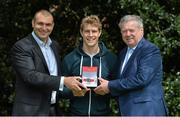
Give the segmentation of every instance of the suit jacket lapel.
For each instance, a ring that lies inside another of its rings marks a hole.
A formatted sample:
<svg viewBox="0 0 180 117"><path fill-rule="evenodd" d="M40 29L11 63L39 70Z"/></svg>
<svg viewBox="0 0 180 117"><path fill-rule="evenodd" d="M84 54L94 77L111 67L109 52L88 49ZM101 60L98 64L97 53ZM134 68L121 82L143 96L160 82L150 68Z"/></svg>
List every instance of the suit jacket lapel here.
<svg viewBox="0 0 180 117"><path fill-rule="evenodd" d="M122 71L122 73L127 70L126 70L128 66L132 64L130 64L132 60L133 61L134 58L134 59L136 54L140 49L143 46L143 43L145 40L144 38L140 40L140 42L138 44L136 48L132 54L127 63L124 67L123 71ZM125 58L125 55L124 55L124 58ZM121 67L122 67L122 64L121 64ZM123 61L122 62L123 63ZM127 49L126 50L127 50ZM126 54L126 53L125 53Z"/></svg>
<svg viewBox="0 0 180 117"><path fill-rule="evenodd" d="M30 38L32 42L33 43L35 48L34 49L35 51L39 56L44 64L44 65L47 70L48 71L49 71L48 68L46 61L41 50L39 46L35 40L32 35L30 35L31 37Z"/></svg>
<svg viewBox="0 0 180 117"><path fill-rule="evenodd" d="M122 66L126 55L127 50L127 46L124 50L123 48L121 55L120 53L120 65L119 72L121 73ZM124 71L124 70L123 69L123 71ZM122 71L122 73L123 73L123 72Z"/></svg>

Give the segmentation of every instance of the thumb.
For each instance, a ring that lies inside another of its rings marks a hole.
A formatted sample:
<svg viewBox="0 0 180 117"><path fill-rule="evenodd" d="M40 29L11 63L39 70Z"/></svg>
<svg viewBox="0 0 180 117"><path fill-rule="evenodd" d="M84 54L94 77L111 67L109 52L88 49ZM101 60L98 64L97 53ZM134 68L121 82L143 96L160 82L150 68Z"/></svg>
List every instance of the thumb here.
<svg viewBox="0 0 180 117"><path fill-rule="evenodd" d="M105 80L102 78L98 78L101 84L103 81Z"/></svg>
<svg viewBox="0 0 180 117"><path fill-rule="evenodd" d="M78 86L82 88L87 90L87 87L81 83L79 82L78 81Z"/></svg>
<svg viewBox="0 0 180 117"><path fill-rule="evenodd" d="M79 76L73 76L77 79L76 80L80 81L81 79L81 77Z"/></svg>

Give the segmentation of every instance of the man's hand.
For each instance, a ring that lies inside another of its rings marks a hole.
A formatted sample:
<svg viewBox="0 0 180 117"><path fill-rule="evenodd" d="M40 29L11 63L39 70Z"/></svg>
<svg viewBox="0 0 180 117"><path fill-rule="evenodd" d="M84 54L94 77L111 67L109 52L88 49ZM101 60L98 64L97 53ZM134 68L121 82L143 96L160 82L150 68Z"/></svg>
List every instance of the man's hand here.
<svg viewBox="0 0 180 117"><path fill-rule="evenodd" d="M90 89L85 90L87 89L83 89L80 91L72 91L74 96L84 96L86 92L90 90Z"/></svg>
<svg viewBox="0 0 180 117"><path fill-rule="evenodd" d="M100 82L100 85L94 89L94 91L96 94L103 95L108 94L110 92L108 87L108 83L109 81L102 78L98 78Z"/></svg>
<svg viewBox="0 0 180 117"><path fill-rule="evenodd" d="M77 92L82 92L82 90L88 90L87 87L86 87L81 83L78 81L82 78L78 76L71 76L67 77L64 77L64 84L65 86L73 91L73 94L79 95L78 94Z"/></svg>

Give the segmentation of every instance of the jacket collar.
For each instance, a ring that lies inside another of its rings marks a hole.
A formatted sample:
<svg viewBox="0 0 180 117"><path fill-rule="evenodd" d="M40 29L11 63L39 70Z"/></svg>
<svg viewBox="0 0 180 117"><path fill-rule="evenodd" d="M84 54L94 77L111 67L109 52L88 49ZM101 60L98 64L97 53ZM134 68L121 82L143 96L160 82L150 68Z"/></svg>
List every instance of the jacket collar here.
<svg viewBox="0 0 180 117"><path fill-rule="evenodd" d="M53 43L52 42L50 38L49 36L48 39L47 43L43 42L35 33L33 30L32 35L34 39L35 39L39 46L49 46Z"/></svg>
<svg viewBox="0 0 180 117"><path fill-rule="evenodd" d="M134 50L133 54L132 54L124 68L122 74L125 70L126 72L127 67L128 67L130 62L134 57L138 51L139 49L140 51L140 49L143 45L145 41L145 40L143 37L139 42L134 49ZM126 52L128 48L127 46L123 51L122 56L124 58L125 58ZM121 66L120 71L122 68L122 66L124 59L121 59Z"/></svg>
<svg viewBox="0 0 180 117"><path fill-rule="evenodd" d="M41 50L38 44L34 38L32 34L32 33L28 35L28 39L31 41L34 46L33 50L37 53L43 62L44 65L47 71L49 71L44 57L42 52L41 51Z"/></svg>
<svg viewBox="0 0 180 117"><path fill-rule="evenodd" d="M29 34L28 37L28 38L32 43L34 46L33 50L34 48L34 50L39 56L43 62L44 65L47 71L49 71L48 68L47 64L46 63L45 59L41 50L38 44L32 35L33 34ZM60 66L59 68L60 62L59 53L57 51L58 47L57 49L56 47L53 41L52 41L51 45L50 45L55 55L58 67L58 74L62 73L60 71Z"/></svg>

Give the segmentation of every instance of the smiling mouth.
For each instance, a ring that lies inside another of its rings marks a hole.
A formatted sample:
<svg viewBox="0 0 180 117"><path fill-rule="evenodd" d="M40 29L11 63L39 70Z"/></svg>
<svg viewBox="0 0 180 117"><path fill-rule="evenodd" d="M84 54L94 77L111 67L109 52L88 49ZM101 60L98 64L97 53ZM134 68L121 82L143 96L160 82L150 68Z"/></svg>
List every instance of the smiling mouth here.
<svg viewBox="0 0 180 117"><path fill-rule="evenodd" d="M95 40L96 39L87 39L87 41L91 42Z"/></svg>
<svg viewBox="0 0 180 117"><path fill-rule="evenodd" d="M128 40L133 39L133 36L130 36L126 39Z"/></svg>

